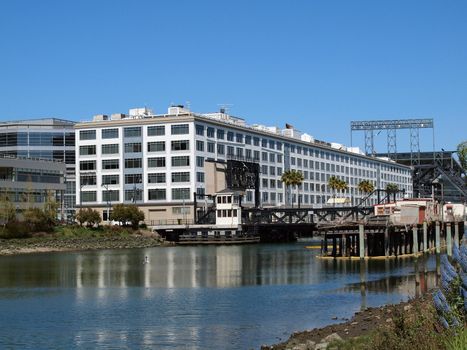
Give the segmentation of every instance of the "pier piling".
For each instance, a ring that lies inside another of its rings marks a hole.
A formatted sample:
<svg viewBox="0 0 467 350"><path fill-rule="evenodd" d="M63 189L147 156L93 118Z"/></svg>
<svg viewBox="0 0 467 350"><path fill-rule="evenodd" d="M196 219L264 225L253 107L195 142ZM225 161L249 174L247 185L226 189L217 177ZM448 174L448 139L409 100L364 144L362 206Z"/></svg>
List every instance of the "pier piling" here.
<svg viewBox="0 0 467 350"><path fill-rule="evenodd" d="M427 232L428 230L427 223L425 220L423 223L423 251L426 252L427 252L429 248L428 243Z"/></svg>
<svg viewBox="0 0 467 350"><path fill-rule="evenodd" d="M452 256L452 240L451 223L449 222L447 223L446 224L446 238L447 254L448 256Z"/></svg>
<svg viewBox="0 0 467 350"><path fill-rule="evenodd" d="M440 222L438 221L436 222L435 235L435 241L436 253L439 254L440 254Z"/></svg>
<svg viewBox="0 0 467 350"><path fill-rule="evenodd" d="M419 227L415 226L412 228L413 242L412 246L413 248L413 254L418 254L418 228Z"/></svg>
<svg viewBox="0 0 467 350"><path fill-rule="evenodd" d="M460 223L458 222L454 222L454 245L455 243L458 247L459 245L459 227Z"/></svg>
<svg viewBox="0 0 467 350"><path fill-rule="evenodd" d="M359 256L362 260L365 256L365 239L364 226L365 225L361 224L359 226Z"/></svg>

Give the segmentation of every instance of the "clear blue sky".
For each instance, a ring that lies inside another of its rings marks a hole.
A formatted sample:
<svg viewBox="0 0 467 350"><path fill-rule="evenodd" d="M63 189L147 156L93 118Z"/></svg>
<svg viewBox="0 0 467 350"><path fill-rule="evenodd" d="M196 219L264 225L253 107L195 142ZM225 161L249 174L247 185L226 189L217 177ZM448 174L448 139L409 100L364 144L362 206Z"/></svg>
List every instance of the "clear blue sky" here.
<svg viewBox="0 0 467 350"><path fill-rule="evenodd" d="M467 1L348 0L258 1L176 1L101 1L42 1L2 0L0 4L0 120L24 119L48 116L77 120L89 120L94 114L124 112L131 108L145 105L163 113L170 103L190 103L193 111L206 112L217 110L220 103L234 104L230 112L251 122L282 126L288 122L320 139L345 143L350 143L350 120L420 117L435 118L436 148L452 149L467 136ZM431 149L431 131L421 131L423 149ZM409 135L401 132L399 150L408 149ZM382 132L378 137L378 151L386 151ZM363 145L363 134L355 134L354 142Z"/></svg>

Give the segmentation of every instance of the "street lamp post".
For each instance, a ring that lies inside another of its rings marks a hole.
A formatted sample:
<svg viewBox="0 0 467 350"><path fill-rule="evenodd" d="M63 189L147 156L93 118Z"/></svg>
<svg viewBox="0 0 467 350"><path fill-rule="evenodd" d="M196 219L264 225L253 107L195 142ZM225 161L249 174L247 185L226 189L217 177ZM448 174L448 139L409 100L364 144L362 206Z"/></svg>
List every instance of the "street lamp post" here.
<svg viewBox="0 0 467 350"><path fill-rule="evenodd" d="M107 193L107 199L106 197L107 205L107 221L110 222L110 209L111 205L110 192L107 184L102 184L102 188L103 187L106 189Z"/></svg>

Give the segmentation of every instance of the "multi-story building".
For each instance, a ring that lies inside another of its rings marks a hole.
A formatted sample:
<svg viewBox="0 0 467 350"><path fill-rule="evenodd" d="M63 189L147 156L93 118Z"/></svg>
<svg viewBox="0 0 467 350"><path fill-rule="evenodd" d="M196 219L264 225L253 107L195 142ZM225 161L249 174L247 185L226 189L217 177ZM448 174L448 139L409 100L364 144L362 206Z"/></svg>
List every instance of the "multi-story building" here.
<svg viewBox="0 0 467 350"><path fill-rule="evenodd" d="M49 160L39 160L24 158L20 158L0 155L0 198L8 200L15 206L18 213L31 206L36 207L42 207L49 195L56 199L60 204L60 218L63 218L64 204L63 200L65 188L64 177L66 168L64 162Z"/></svg>
<svg viewBox="0 0 467 350"><path fill-rule="evenodd" d="M367 157L356 149L349 149L341 145L314 140L312 136L298 132L289 125L284 130L258 125L247 125L243 119L229 116L222 109L219 113L197 114L179 106L169 108L167 114L156 115L146 108L130 110L129 115L120 114L95 116L93 121L76 124L76 153L78 177L76 183L77 205L93 207L101 211L105 220L112 204L119 203L137 203L145 212L147 220L174 220L193 216L194 193L204 194L207 182L213 181L205 176L204 160L224 161L235 158L258 162L260 166L260 201L262 206L283 206L292 202L297 203L296 192L285 188L280 180L283 172L288 169L296 169L303 173L304 181L299 190L301 206L323 206L334 194L328 186L329 177L334 175L347 182L349 189L343 196L348 197L355 204L364 195L358 192L358 182L366 179L372 181L376 188L384 188L389 183L394 183L406 191L407 197L412 195L411 168L385 159ZM241 205L248 206L254 205L254 190L247 190Z"/></svg>
<svg viewBox="0 0 467 350"><path fill-rule="evenodd" d="M73 215L76 201L75 196L75 137L74 126L75 122L53 118L45 118L41 119L36 119L5 122L0 122L0 156L14 158L26 158L44 160L51 160L66 163L64 205L65 214L68 218Z"/></svg>

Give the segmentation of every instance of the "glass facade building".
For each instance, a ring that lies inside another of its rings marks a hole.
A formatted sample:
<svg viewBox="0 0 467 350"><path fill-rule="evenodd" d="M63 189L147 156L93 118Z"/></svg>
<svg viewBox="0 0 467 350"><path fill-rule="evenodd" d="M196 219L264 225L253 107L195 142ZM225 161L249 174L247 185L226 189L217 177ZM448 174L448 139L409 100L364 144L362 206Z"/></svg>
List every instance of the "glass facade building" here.
<svg viewBox="0 0 467 350"><path fill-rule="evenodd" d="M76 200L75 195L75 137L74 128L75 122L71 121L54 118L45 118L41 119L36 119L6 122L0 122L0 156L8 158L26 158L62 162L66 163L64 205L65 215L69 217L74 214Z"/></svg>

